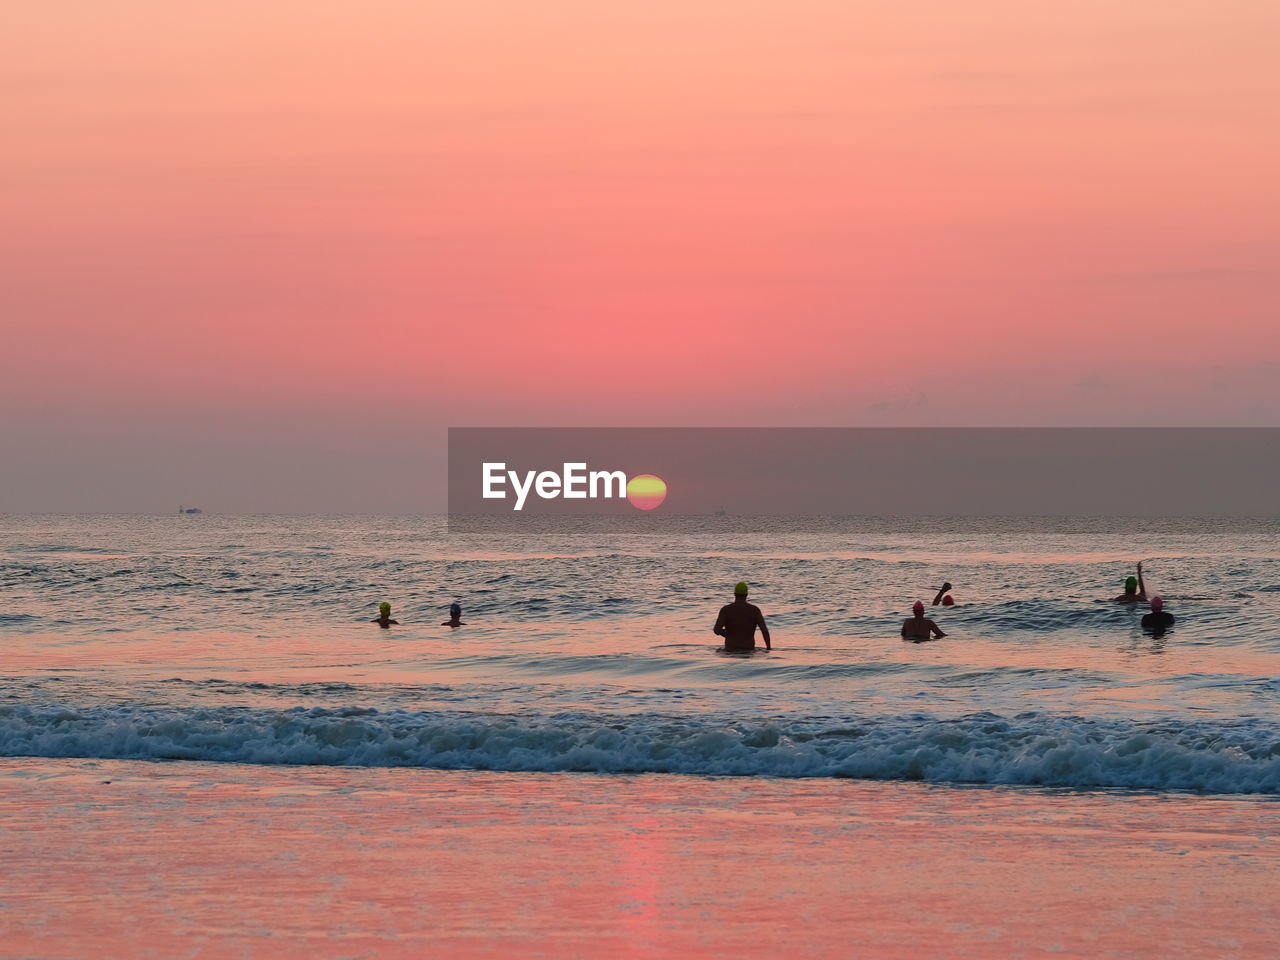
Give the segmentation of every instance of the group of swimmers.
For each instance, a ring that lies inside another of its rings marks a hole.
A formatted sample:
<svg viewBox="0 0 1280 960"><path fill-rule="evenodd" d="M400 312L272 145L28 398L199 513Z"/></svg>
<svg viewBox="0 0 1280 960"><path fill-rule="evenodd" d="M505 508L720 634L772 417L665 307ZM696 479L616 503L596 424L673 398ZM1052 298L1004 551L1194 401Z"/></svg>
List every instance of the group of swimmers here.
<svg viewBox="0 0 1280 960"><path fill-rule="evenodd" d="M1175 622L1175 617L1164 609L1164 604L1161 596L1152 596L1149 601L1151 612L1142 617L1141 624L1143 628L1151 629L1158 637ZM1130 604L1148 601L1143 576L1142 561L1137 563L1137 577L1131 576L1126 579L1123 593L1114 599L1117 603Z"/></svg>
<svg viewBox="0 0 1280 960"><path fill-rule="evenodd" d="M734 601L721 608L713 629L715 634L723 638L725 651L748 651L756 648L755 633L759 630L766 649L772 650L770 633L760 608L748 602L749 588L747 582L738 582L734 588ZM947 636L933 620L924 616L925 605L918 599L912 606L913 615L902 622L901 635L904 640L918 643ZM1149 601L1151 612L1142 617L1141 624L1144 629L1151 629L1157 638L1174 623L1175 617L1165 610L1161 596L1152 596ZM1137 575L1126 578L1123 594L1113 599L1118 603L1130 604L1148 601L1143 577L1142 562L1137 562ZM953 606L952 583L944 582L932 601L932 606ZM383 601L379 606L380 616L371 621L384 628L400 623L390 617L391 604ZM458 627L462 625L460 604L453 602L450 607L450 618L440 626Z"/></svg>
<svg viewBox="0 0 1280 960"><path fill-rule="evenodd" d="M392 625L399 625L399 621L392 619L390 615L391 611L391 603L383 601L379 606L379 616L370 621L385 629ZM450 618L440 624L442 626L457 627L465 624L461 619L461 605L454 601L449 608Z"/></svg>
<svg viewBox="0 0 1280 960"><path fill-rule="evenodd" d="M755 630L759 629L766 649L772 650L770 634L762 612L757 606L748 602L749 586L743 581L735 585L733 602L722 607L713 629L714 633L724 639L724 651L749 651L755 649ZM904 639L920 642L947 636L932 620L924 617L924 604L917 600L913 606L913 617L904 620L901 633ZM932 605L952 606L955 602L949 593L953 586L946 581L937 593Z"/></svg>
<svg viewBox="0 0 1280 960"><path fill-rule="evenodd" d="M716 634L724 638L726 651L748 651L755 648L755 630L759 628L767 650L772 648L770 635L761 610L747 601L750 587L744 582L739 582L734 589L734 601L721 609L714 628ZM912 606L912 616L904 620L900 632L904 640L918 643L947 636L932 619L925 617L925 605L918 599ZM1151 612L1142 617L1141 626L1159 637L1174 623L1175 617L1165 610L1162 598L1153 595L1150 599ZM1131 576L1126 579L1124 593L1114 599L1117 603L1130 604L1148 601L1142 571L1142 562L1137 563L1137 577ZM944 582L932 601L933 606L954 606L954 600L951 595L952 583Z"/></svg>

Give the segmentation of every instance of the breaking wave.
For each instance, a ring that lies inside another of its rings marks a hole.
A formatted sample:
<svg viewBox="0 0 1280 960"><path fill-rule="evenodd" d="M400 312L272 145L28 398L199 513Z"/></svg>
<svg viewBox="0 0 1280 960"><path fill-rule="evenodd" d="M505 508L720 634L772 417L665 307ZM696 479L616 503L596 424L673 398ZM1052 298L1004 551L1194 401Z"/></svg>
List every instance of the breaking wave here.
<svg viewBox="0 0 1280 960"><path fill-rule="evenodd" d="M1274 726L1252 721L1179 723L1135 722L1028 714L1007 718L987 713L955 719L913 717L746 721L728 718L567 714L529 716L372 710L359 707L272 710L228 707L182 709L121 706L0 706L0 756L123 759L168 759L279 765L317 765L520 771L561 771L815 778L837 777L935 782L1190 791L1225 794L1280 794L1280 734Z"/></svg>

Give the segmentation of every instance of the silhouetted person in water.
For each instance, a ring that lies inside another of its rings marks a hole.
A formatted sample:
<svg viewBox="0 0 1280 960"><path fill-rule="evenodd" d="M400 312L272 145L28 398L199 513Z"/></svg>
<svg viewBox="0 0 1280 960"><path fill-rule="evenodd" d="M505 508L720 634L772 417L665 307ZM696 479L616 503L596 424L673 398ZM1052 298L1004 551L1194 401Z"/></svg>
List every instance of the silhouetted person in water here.
<svg viewBox="0 0 1280 960"><path fill-rule="evenodd" d="M387 602L382 602L379 607L380 612L380 616L371 621L378 624L383 628L387 628L391 625L399 625L398 621L390 618L391 605Z"/></svg>
<svg viewBox="0 0 1280 960"><path fill-rule="evenodd" d="M901 631L901 636L908 641L919 642L941 638L947 636L938 627L935 622L924 617L924 604L918 600L913 605L913 617L904 620Z"/></svg>
<svg viewBox="0 0 1280 960"><path fill-rule="evenodd" d="M755 630L759 628L766 647L771 650L770 634L761 611L758 607L747 602L748 586L745 582L739 582L734 589L735 600L721 609L714 628L715 633L724 638L724 650L729 651L742 651L755 649Z"/></svg>
<svg viewBox="0 0 1280 960"><path fill-rule="evenodd" d="M1141 626L1151 631L1156 638L1160 637L1175 621L1175 616L1163 610L1163 601L1160 596L1151 597L1150 603L1152 612L1143 616L1141 620Z"/></svg>
<svg viewBox="0 0 1280 960"><path fill-rule="evenodd" d="M1142 562L1137 562L1137 577L1129 576L1125 582L1125 592L1119 596L1115 598L1115 602L1124 603L1138 603L1146 600L1145 589L1142 571Z"/></svg>
<svg viewBox="0 0 1280 960"><path fill-rule="evenodd" d="M949 581L944 583L935 596L932 602L933 606L941 605L948 606L954 605L954 601L952 597L946 594L952 589L952 585Z"/></svg>
<svg viewBox="0 0 1280 960"><path fill-rule="evenodd" d="M456 602L450 605L450 619L442 623L441 625L453 627L457 627L464 624L461 620L461 606Z"/></svg>

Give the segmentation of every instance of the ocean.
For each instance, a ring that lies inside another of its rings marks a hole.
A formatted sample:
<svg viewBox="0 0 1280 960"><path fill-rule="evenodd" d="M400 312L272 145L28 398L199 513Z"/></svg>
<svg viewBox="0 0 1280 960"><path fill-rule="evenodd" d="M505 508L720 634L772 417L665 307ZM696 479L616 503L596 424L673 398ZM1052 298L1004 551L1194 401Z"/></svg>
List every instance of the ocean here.
<svg viewBox="0 0 1280 960"><path fill-rule="evenodd" d="M7 873L0 883L0 956L168 956L191 946L199 956L762 955L922 955L1259 956L1275 949L1280 857L1280 520L648 518L451 535L443 517L0 516L0 800ZM774 650L727 656L710 628L740 579L769 623ZM1177 623L1158 637L1139 625L1146 606L1113 603L1137 560ZM899 639L900 622L948 580L957 605L929 608L947 637L918 645ZM371 624L381 600L390 602L397 627ZM451 602L461 603L463 627L443 627Z"/></svg>

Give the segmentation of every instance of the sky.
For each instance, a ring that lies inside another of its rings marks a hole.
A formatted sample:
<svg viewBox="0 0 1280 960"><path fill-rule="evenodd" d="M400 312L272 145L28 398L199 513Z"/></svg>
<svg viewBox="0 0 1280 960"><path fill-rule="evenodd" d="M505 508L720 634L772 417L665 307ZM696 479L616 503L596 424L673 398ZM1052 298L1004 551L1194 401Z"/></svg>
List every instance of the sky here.
<svg viewBox="0 0 1280 960"><path fill-rule="evenodd" d="M425 2L66 0L4 4L0 25L0 511L168 511L185 502L221 512L433 512L443 509L446 427L489 425L1230 425L1280 426L1280 7L1270 0L1025 3L684 0L609 5L585 0Z"/></svg>

